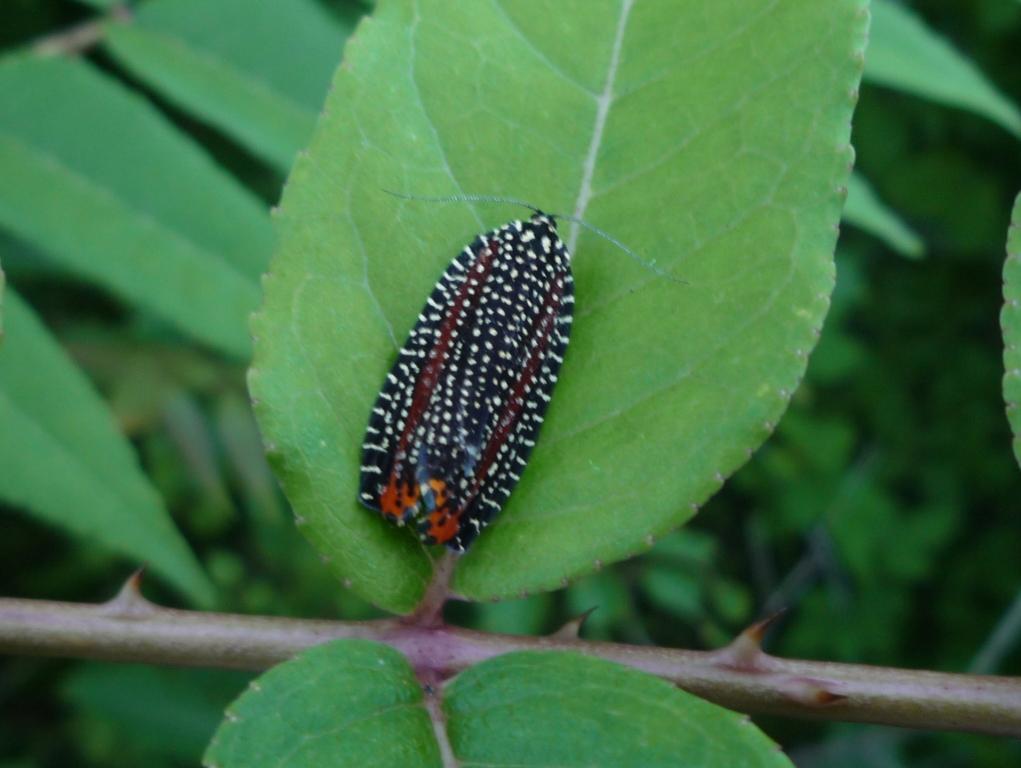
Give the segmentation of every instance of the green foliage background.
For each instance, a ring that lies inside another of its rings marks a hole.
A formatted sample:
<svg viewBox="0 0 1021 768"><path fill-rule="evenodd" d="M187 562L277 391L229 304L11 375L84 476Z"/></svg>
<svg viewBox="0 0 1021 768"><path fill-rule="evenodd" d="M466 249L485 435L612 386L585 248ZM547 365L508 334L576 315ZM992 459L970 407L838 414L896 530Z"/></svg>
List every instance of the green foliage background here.
<svg viewBox="0 0 1021 768"><path fill-rule="evenodd" d="M78 478L73 496L30 497L0 476L5 503L0 551L0 594L48 599L104 600L138 559L149 559L155 574L149 593L167 602L216 600L223 609L286 615L366 617L378 611L343 590L300 535L262 457L243 382L248 336L234 318L257 304L258 276L268 259L269 206L276 204L292 157L308 140L344 39L366 6L335 1L142 3L134 21L113 21L83 62L18 60L41 37L94 17L94 9L64 0L23 0L0 7L0 43L9 55L0 68L0 260L13 293L2 297L3 330L36 325L29 304L52 335L32 369L0 372L4 395L31 392L34 367L74 382L74 408L91 434L109 409L131 446L110 431L104 451L60 472ZM858 161L845 222L837 252L837 286L816 352L777 432L684 529L661 540L650 552L551 592L491 605L458 606L452 619L479 629L542 632L595 605L587 636L695 647L719 645L764 610L791 606L769 649L780 654L949 670L967 669L1018 592L1021 483L1003 403L1002 279L1010 208L1021 185L1018 104L1021 99L1021 2L928 0L912 11L888 3L876 7L873 43L886 45L868 63L852 132ZM245 686L245 675L24 659L0 660L0 765L195 765L225 706ZM1008 766L1021 760L1018 745L979 737L917 735L863 727L763 721L759 723L803 765ZM173 182L142 186L120 153L96 154L74 176L45 163L42 151L87 138L80 125L106 137L125 131L144 137L162 163L150 175ZM80 435L68 419L35 444L0 435L0 455L66 457ZM138 246L162 255L159 275L138 275L116 261L116 254ZM1015 641L998 660L997 673L1021 674L1021 645ZM157 558L137 548L158 530L176 543ZM189 265L216 257L211 283L191 283ZM258 50L300 50L291 72ZM233 28L239 12L247 16L246 34L214 35L209 30ZM54 110L44 132L24 117ZM78 216L111 223L106 229L83 227ZM154 280L179 290L149 294ZM196 556L179 543L179 528Z"/></svg>

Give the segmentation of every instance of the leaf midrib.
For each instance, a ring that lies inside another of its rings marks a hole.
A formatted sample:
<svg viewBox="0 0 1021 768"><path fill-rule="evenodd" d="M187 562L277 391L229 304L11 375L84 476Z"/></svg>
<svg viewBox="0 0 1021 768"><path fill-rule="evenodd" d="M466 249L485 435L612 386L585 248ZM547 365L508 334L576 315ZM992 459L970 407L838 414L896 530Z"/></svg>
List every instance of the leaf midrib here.
<svg viewBox="0 0 1021 768"><path fill-rule="evenodd" d="M592 183L606 123L615 97L614 92L616 77L620 67L620 59L625 31L634 0L622 0L613 43L607 67L603 90L596 98L597 109L594 121L590 143L582 168L582 177L573 211L574 218L582 220L593 195ZM575 220L572 224L566 245L570 253L574 252L581 226Z"/></svg>

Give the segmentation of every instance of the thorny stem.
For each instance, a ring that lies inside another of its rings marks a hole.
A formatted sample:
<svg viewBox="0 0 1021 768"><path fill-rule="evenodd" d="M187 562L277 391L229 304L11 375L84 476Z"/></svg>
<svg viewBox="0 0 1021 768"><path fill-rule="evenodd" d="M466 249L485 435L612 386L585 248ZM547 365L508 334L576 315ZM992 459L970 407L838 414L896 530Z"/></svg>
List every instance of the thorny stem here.
<svg viewBox="0 0 1021 768"><path fill-rule="evenodd" d="M0 598L0 652L195 666L263 669L285 660L307 648L337 638L360 638L388 644L404 654L419 674L442 680L486 659L518 650L569 650L617 662L660 676L699 696L738 711L798 717L877 723L924 729L969 731L1021 737L1021 679L935 672L777 658L764 653L759 646L764 624L752 626L725 648L706 652L577 640L572 629L546 637L521 637L486 633L435 623L429 626L396 619L356 622L295 619L200 612L165 608L147 601L139 592L137 573L114 599L102 605Z"/></svg>

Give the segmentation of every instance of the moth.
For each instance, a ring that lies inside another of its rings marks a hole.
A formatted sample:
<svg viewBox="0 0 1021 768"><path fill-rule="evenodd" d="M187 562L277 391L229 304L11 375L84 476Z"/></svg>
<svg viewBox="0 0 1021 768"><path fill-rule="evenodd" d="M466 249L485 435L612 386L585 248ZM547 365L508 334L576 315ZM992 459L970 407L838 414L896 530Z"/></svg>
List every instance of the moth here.
<svg viewBox="0 0 1021 768"><path fill-rule="evenodd" d="M480 235L456 256L438 280L382 386L370 416L362 449L359 501L394 524L412 526L425 543L444 545L463 553L504 505L521 476L538 436L564 358L573 319L574 291L570 253L558 234L556 217L533 208L534 214Z"/></svg>

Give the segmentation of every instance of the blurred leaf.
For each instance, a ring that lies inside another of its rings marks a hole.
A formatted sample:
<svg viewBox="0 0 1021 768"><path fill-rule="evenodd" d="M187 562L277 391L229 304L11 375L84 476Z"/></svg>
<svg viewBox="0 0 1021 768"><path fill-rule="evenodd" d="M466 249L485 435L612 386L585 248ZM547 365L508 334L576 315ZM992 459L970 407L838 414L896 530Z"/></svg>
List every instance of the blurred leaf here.
<svg viewBox="0 0 1021 768"><path fill-rule="evenodd" d="M569 653L520 652L497 657L466 670L444 689L448 736L455 755L462 765L567 766L603 766L649 768L684 765L693 768L731 768L735 766L792 766L779 749L744 717L693 696L664 680L601 660Z"/></svg>
<svg viewBox="0 0 1021 768"><path fill-rule="evenodd" d="M873 471L862 470L856 482L846 481L833 498L827 511L828 526L843 566L847 568L858 583L866 582L893 587L895 581L922 581L944 554L944 549L956 523L953 507L906 508L890 495L885 487L876 482Z"/></svg>
<svg viewBox="0 0 1021 768"><path fill-rule="evenodd" d="M925 249L923 241L897 217L895 213L880 200L866 180L857 172L850 176L847 186L848 193L844 214L845 221L866 231L882 240L890 247L906 257L917 258L923 255Z"/></svg>
<svg viewBox="0 0 1021 768"><path fill-rule="evenodd" d="M856 435L853 425L843 420L792 410L781 426L778 435L782 442L797 452L799 459L803 465L836 477L848 473L848 466L852 458Z"/></svg>
<svg viewBox="0 0 1021 768"><path fill-rule="evenodd" d="M828 739L818 746L799 750L792 754L799 768L860 768L864 766L871 768L907 768L918 763L909 763L901 756L906 740L904 731L887 727L835 724Z"/></svg>
<svg viewBox="0 0 1021 768"><path fill-rule="evenodd" d="M884 182L885 197L890 203L919 221L926 221L926 241L948 256L983 253L1002 248L1003 234L1002 212L1004 205L1003 185L989 173L988 164L975 152L969 153L956 148L935 148L930 150L907 153L889 164ZM1000 216L992 215L991 211L1000 211Z"/></svg>
<svg viewBox="0 0 1021 768"><path fill-rule="evenodd" d="M184 392L179 392L167 401L164 412L164 424L168 435L178 451L178 460L187 470L190 489L194 491L196 499L193 506L201 508L203 513L196 528L199 534L212 535L223 530L235 518L235 511L222 477L218 452L206 416L194 399Z"/></svg>
<svg viewBox="0 0 1021 768"><path fill-rule="evenodd" d="M86 380L25 304L8 290L5 303L7 334L0 352L0 467L0 496L36 516L73 533L104 544L138 564L146 564L199 604L210 604L213 589L143 473L129 444L115 428L112 417Z"/></svg>
<svg viewBox="0 0 1021 768"><path fill-rule="evenodd" d="M631 596L617 573L609 571L603 571L583 578L569 586L565 593L565 602L568 616L574 619L591 610L583 625L582 633L586 638L597 639L610 639L616 630L626 630L634 635L639 633L635 631L641 626L640 621L634 615L634 607ZM640 637L627 638L635 641L648 640L643 631Z"/></svg>
<svg viewBox="0 0 1021 768"><path fill-rule="evenodd" d="M799 601L783 633L783 655L812 658L822 658L854 663L890 664L914 605L909 592L901 587L889 584L870 584L858 586L853 590L836 580L824 579L818 588L804 595ZM908 659L916 658L920 651L916 650Z"/></svg>
<svg viewBox="0 0 1021 768"><path fill-rule="evenodd" d="M227 393L218 399L216 413L217 432L232 470L237 479L242 495L252 513L258 520L281 523L286 519L274 478L266 462L261 439L249 403L233 393Z"/></svg>
<svg viewBox="0 0 1021 768"><path fill-rule="evenodd" d="M501 601L494 603L481 603L474 606L471 626L482 631L507 634L536 635L543 631L548 624L552 605L552 595L548 593L542 593L521 599Z"/></svg>
<svg viewBox="0 0 1021 768"><path fill-rule="evenodd" d="M116 59L152 87L184 109L213 124L283 171L288 170L296 152L307 143L351 27L342 27L314 0L154 0L141 4L131 20L107 26L105 46Z"/></svg>
<svg viewBox="0 0 1021 768"><path fill-rule="evenodd" d="M840 327L828 324L828 332L824 332L811 359L807 375L808 380L814 384L821 385L837 383L850 377L867 362L867 348L858 337L848 333Z"/></svg>
<svg viewBox="0 0 1021 768"><path fill-rule="evenodd" d="M975 65L927 27L913 11L889 0L872 0L872 22L864 76L866 80L894 88L948 105L967 109L993 120L1016 136L1021 137L1021 115L1015 105L1001 94Z"/></svg>
<svg viewBox="0 0 1021 768"><path fill-rule="evenodd" d="M306 159L298 159L278 219L282 240L254 327L259 346L249 381L273 463L309 538L357 593L390 610L408 611L429 582L430 556L408 532L390 527L356 503L360 447L369 410L394 355L441 269L477 233L508 220L510 209L404 202L372 190L391 188L422 194L491 190L533 201L553 211L576 211L688 282L687 287L658 278L591 233L582 231L575 259L578 303L570 351L531 465L503 513L457 565L454 590L474 601L541 590L643 550L647 540L683 523L768 434L797 385L829 301L834 237L850 155L846 142L866 18L861 1L774 6L749 19L746 4L636 5L628 16L616 2L521 7L384 2L350 47ZM623 32L619 60L612 54L618 29Z"/></svg>
<svg viewBox="0 0 1021 768"><path fill-rule="evenodd" d="M1 224L69 268L167 320L206 343L243 358L251 348L246 319L259 300L257 278L264 267L272 244L272 227L260 204L163 119L146 101L79 60L10 55L0 63L0 217Z"/></svg>
<svg viewBox="0 0 1021 768"><path fill-rule="evenodd" d="M205 754L204 763L224 768L258 768L262 766L330 766L337 768L372 766L380 768L440 768L441 760L433 729L423 702L423 692L407 660L391 647L359 640L341 640L313 648L263 674L226 710L225 717Z"/></svg>
<svg viewBox="0 0 1021 768"><path fill-rule="evenodd" d="M223 708L238 694L251 674L213 670L164 669L147 666L87 663L76 668L66 679L62 687L62 697L96 728L100 723L111 727L116 740L112 747L122 752L130 745L137 748L148 756L169 756L197 765L206 746L222 716Z"/></svg>
<svg viewBox="0 0 1021 768"><path fill-rule="evenodd" d="M1014 436L1013 446L1016 459L1021 463L1021 391L1021 193L1014 202L1007 242L1007 255L1003 271L1004 293L1004 304L1001 314L1001 323L1004 339L1004 367L1003 390L1008 416Z"/></svg>
<svg viewBox="0 0 1021 768"><path fill-rule="evenodd" d="M715 554L717 542L713 536L701 531L690 529L686 529L672 533L656 543L654 547L648 552L647 557L657 559L680 565L694 566L707 565L711 563Z"/></svg>
<svg viewBox="0 0 1021 768"><path fill-rule="evenodd" d="M80 323L66 329L61 339L75 360L104 393L123 430L130 435L159 428L169 401L184 391L197 395L220 391L225 380L242 380L241 372L230 363L216 359L193 347L174 343L138 341L121 333Z"/></svg>
<svg viewBox="0 0 1021 768"><path fill-rule="evenodd" d="M460 765L571 766L691 766L695 768L791 765L771 741L743 717L704 701L654 677L603 661L565 653L515 653L493 659L468 669L432 695L442 695L447 734L454 755ZM436 766L443 764L420 686L406 660L390 647L356 640L340 640L310 650L270 670L230 706L204 761L226 768L280 765L297 766Z"/></svg>
<svg viewBox="0 0 1021 768"><path fill-rule="evenodd" d="M710 586L710 595L713 609L721 616L723 620L731 624L748 621L753 607L751 592L744 584L724 579L717 579Z"/></svg>
<svg viewBox="0 0 1021 768"><path fill-rule="evenodd" d="M229 550L218 549L211 552L207 557L206 561L207 569L211 579L218 588L222 592L248 585L250 582L245 563L237 553Z"/></svg>
<svg viewBox="0 0 1021 768"><path fill-rule="evenodd" d="M640 585L647 598L662 612L689 623L700 619L704 613L702 601L701 584L689 573L676 568L650 563L641 574Z"/></svg>

